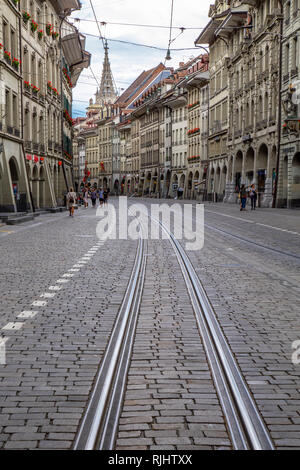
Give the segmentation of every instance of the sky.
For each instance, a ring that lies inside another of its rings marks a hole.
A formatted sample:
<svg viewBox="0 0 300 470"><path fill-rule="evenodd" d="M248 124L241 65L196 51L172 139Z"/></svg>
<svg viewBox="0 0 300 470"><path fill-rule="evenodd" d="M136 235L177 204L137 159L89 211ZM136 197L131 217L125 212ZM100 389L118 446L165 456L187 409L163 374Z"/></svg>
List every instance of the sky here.
<svg viewBox="0 0 300 470"><path fill-rule="evenodd" d="M167 66L177 68L180 62L185 62L203 52L194 48L194 42L201 30L209 22L208 13L211 0L174 0L172 40L176 39L171 43L171 55L172 59L165 62L166 50L168 46L170 31L171 8L172 0L151 0L151 2L143 0L91 0L98 21L108 23L104 26L100 24L101 34L108 39L110 64L118 92L121 94L137 77L143 71L154 67L161 62ZM80 116L85 116L85 109L88 105L90 97L94 99L98 80L100 84L104 54L102 42L99 38L99 33L90 0L81 0L82 8L71 15L72 20L81 33L86 34L86 50L92 54L91 61L91 68L84 69L73 91L73 118ZM116 41L125 41L147 45L154 48L136 46ZM132 26L133 24L162 26L166 28ZM111 24L109 23L127 23L131 26ZM172 48L177 49L190 49L192 50L172 51ZM182 34L180 27L195 29L186 29Z"/></svg>

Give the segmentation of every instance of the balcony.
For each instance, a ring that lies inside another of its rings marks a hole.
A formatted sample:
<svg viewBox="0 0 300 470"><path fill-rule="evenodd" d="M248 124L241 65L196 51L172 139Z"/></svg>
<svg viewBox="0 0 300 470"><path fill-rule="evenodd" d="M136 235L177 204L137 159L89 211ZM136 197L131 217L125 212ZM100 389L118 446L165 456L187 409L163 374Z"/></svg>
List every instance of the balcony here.
<svg viewBox="0 0 300 470"><path fill-rule="evenodd" d="M234 132L234 136L236 139L242 137L242 130L239 130Z"/></svg>
<svg viewBox="0 0 300 470"><path fill-rule="evenodd" d="M291 70L291 78L293 78L297 76L298 76L298 67L295 67L297 68Z"/></svg>
<svg viewBox="0 0 300 470"><path fill-rule="evenodd" d="M33 151L34 153L38 153L39 151L39 144L35 142L33 144Z"/></svg>
<svg viewBox="0 0 300 470"><path fill-rule="evenodd" d="M245 134L249 134L253 132L254 128L254 126L252 125L248 125L250 126L245 127Z"/></svg>
<svg viewBox="0 0 300 470"><path fill-rule="evenodd" d="M289 73L288 73L284 75L283 78L283 82L287 82L289 79Z"/></svg>
<svg viewBox="0 0 300 470"><path fill-rule="evenodd" d="M258 122L256 128L258 129L256 130L261 130L267 127L268 125L268 121L269 120L265 119L263 120L262 120Z"/></svg>
<svg viewBox="0 0 300 470"><path fill-rule="evenodd" d="M31 141L25 141L24 146L26 151L31 152L32 148L32 144Z"/></svg>

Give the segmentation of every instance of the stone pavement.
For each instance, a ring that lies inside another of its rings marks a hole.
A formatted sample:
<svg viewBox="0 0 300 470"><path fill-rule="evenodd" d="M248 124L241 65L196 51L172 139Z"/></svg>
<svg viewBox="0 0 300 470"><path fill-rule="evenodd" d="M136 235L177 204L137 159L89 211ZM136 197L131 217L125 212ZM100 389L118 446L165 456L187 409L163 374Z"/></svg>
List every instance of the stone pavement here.
<svg viewBox="0 0 300 470"><path fill-rule="evenodd" d="M70 449L84 409L116 315L127 285L129 273L133 265L136 247L136 241L123 241L107 242L106 246L98 245L96 234L96 220L92 208L79 210L73 219L66 214L55 216L41 216L38 224L27 224L0 238L1 266L0 280L1 290L1 337L9 337L6 346L6 365L0 365L0 449Z"/></svg>
<svg viewBox="0 0 300 470"><path fill-rule="evenodd" d="M221 232L220 229L259 244L299 256L300 252L300 211L292 211L265 209L257 211L240 212L236 205L222 204L205 204L205 244L203 250L196 252L189 252L189 256L218 316L219 321L254 398L278 449L300 449L300 401L299 397L300 379L300 366L292 363L292 343L300 339L299 301L300 291L300 259L263 248Z"/></svg>
<svg viewBox="0 0 300 470"><path fill-rule="evenodd" d="M129 376L123 409L119 422L119 431L116 446L117 450L149 449L154 450L182 450L231 449L231 444L204 350L202 345L192 307L180 268L169 241L148 241L148 248L146 277Z"/></svg>
<svg viewBox="0 0 300 470"><path fill-rule="evenodd" d="M97 220L93 209L82 209L71 219L66 213L55 215L41 215L37 221L0 232L1 271L0 275L1 309L0 336L8 337L6 364L0 364L0 449L70 449L84 410L133 266L137 242L130 240L107 241L104 245L96 237ZM206 204L204 249L189 255L213 305L225 335L278 449L300 449L300 411L299 388L300 366L292 363L292 341L300 340L299 299L299 259L279 252L300 253L300 212L265 209L241 213L236 205ZM196 324L192 308L178 263L168 240L153 241L149 240L145 285L124 404L119 422L116 449L186 450L191 449L231 449L231 443ZM157 200L131 200L148 205ZM278 251L265 250L260 244Z"/></svg>

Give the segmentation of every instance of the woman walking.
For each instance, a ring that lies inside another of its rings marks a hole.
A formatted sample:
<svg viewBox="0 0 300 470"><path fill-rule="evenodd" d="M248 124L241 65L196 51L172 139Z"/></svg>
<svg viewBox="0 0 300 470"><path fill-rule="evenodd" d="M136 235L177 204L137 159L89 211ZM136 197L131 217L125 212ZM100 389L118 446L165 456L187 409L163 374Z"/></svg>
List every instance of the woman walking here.
<svg viewBox="0 0 300 470"><path fill-rule="evenodd" d="M96 207L97 193L95 189L91 192L92 207L94 208Z"/></svg>
<svg viewBox="0 0 300 470"><path fill-rule="evenodd" d="M240 195L241 205L240 211L246 211L247 193L247 191L245 186L244 183L241 187L240 191Z"/></svg>
<svg viewBox="0 0 300 470"><path fill-rule="evenodd" d="M89 194L87 188L84 192L84 207L87 208L88 206L88 198Z"/></svg>
<svg viewBox="0 0 300 470"><path fill-rule="evenodd" d="M77 196L72 187L71 187L67 195L67 203L69 211L69 216L74 216L74 204L75 206Z"/></svg>
<svg viewBox="0 0 300 470"><path fill-rule="evenodd" d="M102 206L104 202L104 193L102 187L99 192L100 207L102 207Z"/></svg>

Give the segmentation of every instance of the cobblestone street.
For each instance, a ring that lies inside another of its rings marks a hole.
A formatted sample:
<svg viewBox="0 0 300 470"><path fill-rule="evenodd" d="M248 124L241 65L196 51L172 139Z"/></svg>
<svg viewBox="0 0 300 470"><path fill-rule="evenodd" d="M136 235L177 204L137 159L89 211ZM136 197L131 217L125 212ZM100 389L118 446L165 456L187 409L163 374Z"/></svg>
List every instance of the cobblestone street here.
<svg viewBox="0 0 300 470"><path fill-rule="evenodd" d="M73 219L66 213L42 215L36 220L12 227L0 226L1 273L1 338L6 350L5 364L0 364L0 449L72 449L90 400L134 266L139 241L130 239L101 241L95 232L99 220L93 208L79 208ZM210 301L222 331L264 424L276 449L300 449L300 365L292 363L293 343L300 339L299 302L300 286L300 211L262 209L240 213L237 205L205 204L205 244L202 250L187 253ZM176 255L169 240L148 240L144 256L146 261L145 276L132 349L120 412L118 417L114 450L179 450L234 449L232 435L216 385L215 374L208 357L195 315L195 308ZM138 201L150 209L151 199L131 199L129 205ZM117 209L118 200L112 197L111 201ZM170 205L176 201L160 201Z"/></svg>

